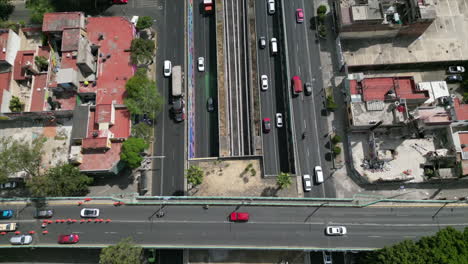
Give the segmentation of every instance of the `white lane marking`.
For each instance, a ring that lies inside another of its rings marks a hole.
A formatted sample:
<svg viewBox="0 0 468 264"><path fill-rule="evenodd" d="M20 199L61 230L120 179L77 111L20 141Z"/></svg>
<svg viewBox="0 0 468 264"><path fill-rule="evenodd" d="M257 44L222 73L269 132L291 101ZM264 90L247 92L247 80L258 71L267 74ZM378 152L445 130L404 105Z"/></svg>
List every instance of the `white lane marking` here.
<svg viewBox="0 0 468 264"><path fill-rule="evenodd" d="M304 129L308 128L307 127L307 124L305 118L303 121L304 125Z"/></svg>

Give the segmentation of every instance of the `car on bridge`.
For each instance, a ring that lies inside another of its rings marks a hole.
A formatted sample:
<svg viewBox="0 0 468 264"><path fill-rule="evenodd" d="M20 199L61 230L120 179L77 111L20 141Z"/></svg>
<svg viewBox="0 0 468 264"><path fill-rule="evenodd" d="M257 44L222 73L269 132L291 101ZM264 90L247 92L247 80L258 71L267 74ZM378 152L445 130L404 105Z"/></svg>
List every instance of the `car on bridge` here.
<svg viewBox="0 0 468 264"><path fill-rule="evenodd" d="M341 236L347 234L347 230L346 227L342 226L327 226L326 229L326 234L332 236Z"/></svg>
<svg viewBox="0 0 468 264"><path fill-rule="evenodd" d="M58 243L61 244L74 244L78 242L79 242L79 235L77 234L71 234L67 235L60 235L58 238Z"/></svg>
<svg viewBox="0 0 468 264"><path fill-rule="evenodd" d="M12 210L0 210L0 219L10 219L13 215L14 211Z"/></svg>
<svg viewBox="0 0 468 264"><path fill-rule="evenodd" d="M249 213L245 212L232 212L229 218L231 222L247 222L249 219Z"/></svg>
<svg viewBox="0 0 468 264"><path fill-rule="evenodd" d="M26 245L31 244L33 239L31 235L21 235L19 236L15 236L11 237L10 242L13 245Z"/></svg>
<svg viewBox="0 0 468 264"><path fill-rule="evenodd" d="M100 210L95 208L86 208L82 209L80 214L82 218L95 218L99 216Z"/></svg>

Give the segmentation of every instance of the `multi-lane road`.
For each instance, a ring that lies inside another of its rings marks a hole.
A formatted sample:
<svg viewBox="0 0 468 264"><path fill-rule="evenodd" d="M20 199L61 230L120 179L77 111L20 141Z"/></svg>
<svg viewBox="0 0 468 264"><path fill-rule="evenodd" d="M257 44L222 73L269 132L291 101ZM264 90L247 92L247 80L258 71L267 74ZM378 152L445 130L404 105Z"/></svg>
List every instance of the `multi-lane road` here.
<svg viewBox="0 0 468 264"><path fill-rule="evenodd" d="M468 226L468 207L400 207L396 206L386 207L353 208L331 207L284 207L212 206L206 209L196 205L190 206L151 206L129 206L115 207L111 205L93 205L100 210L100 218L113 220L108 223L80 223L79 212L81 208L73 205L63 205L51 206L55 211L54 219L78 219L78 223L53 223L43 229L40 221L32 218L34 207L14 206L16 214L9 222L19 222L21 232L35 231L33 245L48 246L56 246L58 234L78 233L81 241L73 246L104 246L115 243L121 239L130 236L139 244L150 247L171 248L280 248L314 250L326 249L345 250L365 250L379 248L407 239L417 239L423 236L432 235L448 225L460 230ZM348 232L345 236L332 237L324 235L324 230L327 225L347 226ZM250 213L250 220L245 223L231 223L226 217L235 210ZM0 246L10 246L9 238L15 234L9 233L0 237ZM164 211L166 216L158 218L156 213L160 210ZM42 230L47 230L49 234L42 234Z"/></svg>

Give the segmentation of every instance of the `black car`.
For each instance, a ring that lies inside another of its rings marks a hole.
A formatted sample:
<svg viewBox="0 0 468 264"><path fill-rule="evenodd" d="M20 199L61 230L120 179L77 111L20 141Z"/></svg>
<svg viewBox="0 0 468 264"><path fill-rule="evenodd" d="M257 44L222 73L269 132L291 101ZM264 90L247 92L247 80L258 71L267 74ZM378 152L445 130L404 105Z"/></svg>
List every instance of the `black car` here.
<svg viewBox="0 0 468 264"><path fill-rule="evenodd" d="M37 218L51 218L53 216L54 212L54 210L52 209L39 209L34 213L34 217Z"/></svg>
<svg viewBox="0 0 468 264"><path fill-rule="evenodd" d="M261 49L264 49L266 46L266 38L262 36L262 37L259 38L259 45Z"/></svg>
<svg viewBox="0 0 468 264"><path fill-rule="evenodd" d="M312 93L312 84L308 82L304 84L305 89L303 90L305 90L305 94L307 95L311 95Z"/></svg>
<svg viewBox="0 0 468 264"><path fill-rule="evenodd" d="M462 82L463 81L463 77L461 75L457 74L453 75L451 75L447 76L446 81L452 83L458 82Z"/></svg>
<svg viewBox="0 0 468 264"><path fill-rule="evenodd" d="M184 108L184 102L182 99L178 99L174 101L173 100L173 105L171 109L171 112L173 117L176 122L181 122L185 119Z"/></svg>
<svg viewBox="0 0 468 264"><path fill-rule="evenodd" d="M213 112L215 108L214 105L214 101L212 97L209 97L207 101L207 108L208 112Z"/></svg>

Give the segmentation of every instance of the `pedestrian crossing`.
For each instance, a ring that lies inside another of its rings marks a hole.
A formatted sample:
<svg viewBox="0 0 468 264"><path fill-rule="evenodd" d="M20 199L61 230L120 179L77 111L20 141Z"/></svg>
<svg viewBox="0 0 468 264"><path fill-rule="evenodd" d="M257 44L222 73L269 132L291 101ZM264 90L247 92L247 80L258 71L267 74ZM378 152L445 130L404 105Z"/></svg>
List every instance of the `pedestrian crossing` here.
<svg viewBox="0 0 468 264"><path fill-rule="evenodd" d="M138 8L148 8L153 7L159 9L163 9L165 0L133 0L133 7Z"/></svg>

